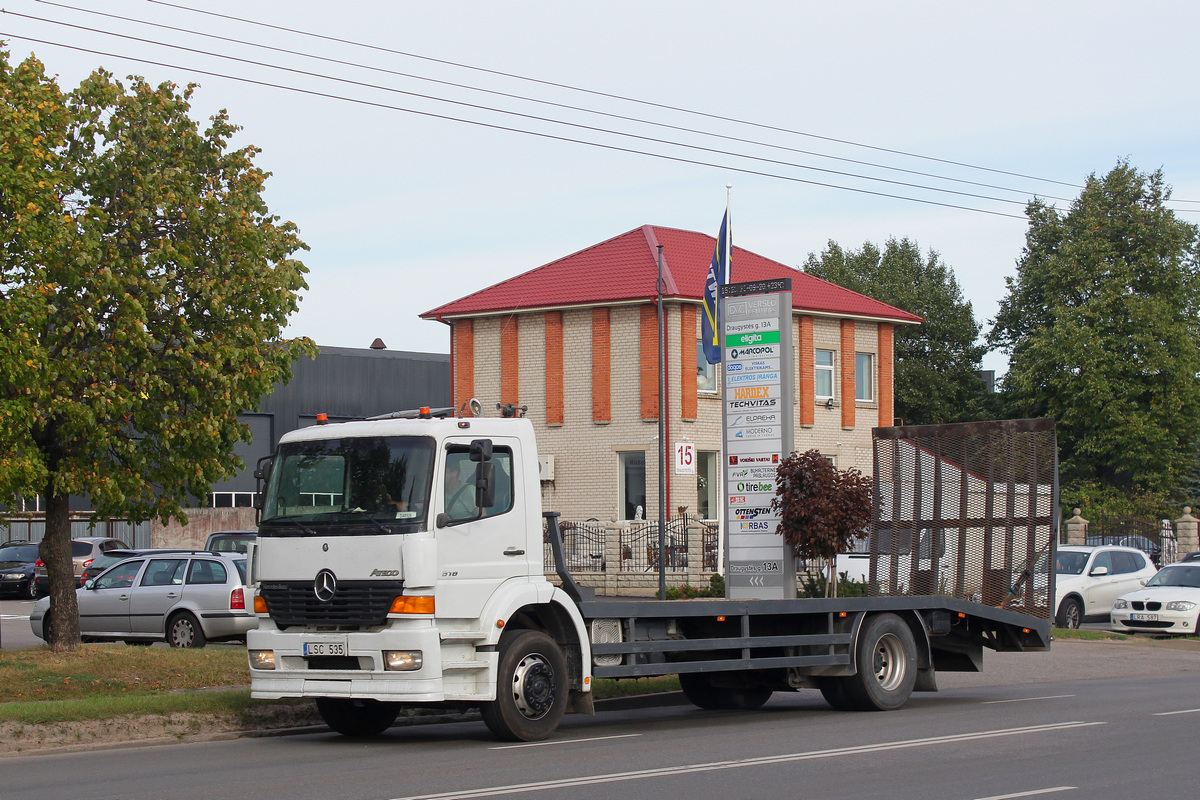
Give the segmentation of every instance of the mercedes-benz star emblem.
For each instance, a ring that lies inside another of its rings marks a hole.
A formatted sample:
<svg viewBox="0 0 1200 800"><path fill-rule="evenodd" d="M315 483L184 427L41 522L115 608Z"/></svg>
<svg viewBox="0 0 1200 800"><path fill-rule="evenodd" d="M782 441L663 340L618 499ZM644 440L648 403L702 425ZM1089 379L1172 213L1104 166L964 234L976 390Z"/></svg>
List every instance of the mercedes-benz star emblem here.
<svg viewBox="0 0 1200 800"><path fill-rule="evenodd" d="M314 594L319 601L327 603L333 599L337 589L337 581L335 575L329 569L323 569L316 576L314 583Z"/></svg>

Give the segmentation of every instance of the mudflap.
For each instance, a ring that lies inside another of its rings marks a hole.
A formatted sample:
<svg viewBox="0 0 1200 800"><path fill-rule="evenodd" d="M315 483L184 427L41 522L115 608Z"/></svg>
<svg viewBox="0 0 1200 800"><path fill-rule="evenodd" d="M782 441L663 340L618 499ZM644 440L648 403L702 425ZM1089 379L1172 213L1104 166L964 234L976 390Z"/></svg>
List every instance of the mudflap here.
<svg viewBox="0 0 1200 800"><path fill-rule="evenodd" d="M575 690L571 690L569 695L566 713L578 713L591 716L595 714L594 695L590 692L584 692Z"/></svg>

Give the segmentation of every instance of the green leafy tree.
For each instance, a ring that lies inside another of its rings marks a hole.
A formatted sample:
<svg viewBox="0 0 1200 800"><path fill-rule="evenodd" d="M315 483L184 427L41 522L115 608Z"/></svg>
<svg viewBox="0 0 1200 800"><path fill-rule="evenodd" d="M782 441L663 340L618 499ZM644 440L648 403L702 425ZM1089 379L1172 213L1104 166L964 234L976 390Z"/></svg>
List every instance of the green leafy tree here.
<svg viewBox="0 0 1200 800"><path fill-rule="evenodd" d="M232 448L250 435L236 414L255 405L275 383L290 379L290 364L313 347L307 340L281 340L285 320L297 307L306 269L290 255L304 247L292 225L270 215L261 197L266 174L252 165L255 147L229 148L235 130L222 111L203 132L188 115L192 86L182 91L133 78L128 88L100 69L65 97L33 57L12 67L0 50L0 239L3 243L0 284L0 490L9 498L42 495L47 527L41 550L49 575L51 646L56 650L76 649L80 641L70 548L68 496L87 496L99 517L183 519L182 505L243 466Z"/></svg>
<svg viewBox="0 0 1200 800"><path fill-rule="evenodd" d="M776 495L770 506L781 514L778 532L800 557L829 562L827 585L836 597L835 561L837 553L846 552L853 540L867 537L871 520L871 480L855 469L837 470L817 449L801 453L792 453L780 462L776 472Z"/></svg>
<svg viewBox="0 0 1200 800"><path fill-rule="evenodd" d="M815 276L921 316L923 324L896 326L894 337L895 370L894 375L895 414L907 424L934 424L977 419L990 415L978 371L986 348L979 341L981 328L975 320L970 302L964 300L953 272L932 249L924 257L917 243L910 240L890 238L882 250L867 241L860 250L845 250L832 240L821 254L809 254L804 270Z"/></svg>
<svg viewBox="0 0 1200 800"><path fill-rule="evenodd" d="M1160 171L1144 175L1122 161L1104 177L1090 176L1080 195L1065 214L1040 199L1029 203L1025 248L988 340L1010 355L1010 368L1003 383L1004 401L1014 416L1048 416L1056 418L1064 497L1107 489L1125 493L1162 493L1178 486L1194 465L1194 447L1200 427L1200 249L1197 226L1180 220L1165 204L1171 194Z"/></svg>

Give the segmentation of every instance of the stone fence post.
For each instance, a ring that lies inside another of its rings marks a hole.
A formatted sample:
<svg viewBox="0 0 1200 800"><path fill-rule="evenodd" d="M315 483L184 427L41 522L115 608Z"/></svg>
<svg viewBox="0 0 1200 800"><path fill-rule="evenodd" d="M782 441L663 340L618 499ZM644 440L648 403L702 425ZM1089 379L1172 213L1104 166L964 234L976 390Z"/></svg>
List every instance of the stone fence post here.
<svg viewBox="0 0 1200 800"><path fill-rule="evenodd" d="M1086 544L1087 527L1090 522L1080 516L1081 508L1073 508L1074 516L1065 522L1066 532L1067 537L1066 544L1071 545L1082 545Z"/></svg>
<svg viewBox="0 0 1200 800"><path fill-rule="evenodd" d="M616 520L604 524L605 538L605 554L604 595L617 595L618 576L622 569L621 533L625 526Z"/></svg>
<svg viewBox="0 0 1200 800"><path fill-rule="evenodd" d="M1178 554L1180 558L1187 553L1200 550L1200 541L1198 541L1198 527L1200 520L1193 516L1191 506L1185 506L1183 516L1174 521L1177 539Z"/></svg>

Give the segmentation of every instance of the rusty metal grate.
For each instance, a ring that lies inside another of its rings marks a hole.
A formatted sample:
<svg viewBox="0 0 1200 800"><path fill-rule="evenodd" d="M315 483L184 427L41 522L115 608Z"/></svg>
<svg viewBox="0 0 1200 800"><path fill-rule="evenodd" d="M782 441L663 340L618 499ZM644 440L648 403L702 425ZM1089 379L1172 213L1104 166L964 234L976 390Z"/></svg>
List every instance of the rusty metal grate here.
<svg viewBox="0 0 1200 800"><path fill-rule="evenodd" d="M1058 501L1056 437L1053 419L1033 419L874 429L874 520L870 540L869 592L870 596L944 594L989 605L1013 608L1047 619L1050 614L1049 593L1054 589L1046 564L1052 564L1058 535Z"/></svg>

